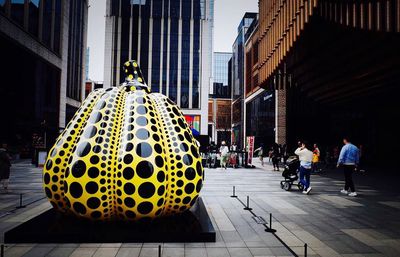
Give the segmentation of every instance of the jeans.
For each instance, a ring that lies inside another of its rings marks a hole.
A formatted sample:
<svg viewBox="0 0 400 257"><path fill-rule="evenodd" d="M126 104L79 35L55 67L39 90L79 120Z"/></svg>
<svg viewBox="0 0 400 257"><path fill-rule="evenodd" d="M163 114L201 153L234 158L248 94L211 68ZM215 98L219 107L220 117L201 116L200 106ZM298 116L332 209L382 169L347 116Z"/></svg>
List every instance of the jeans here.
<svg viewBox="0 0 400 257"><path fill-rule="evenodd" d="M348 191L349 188L352 191L350 192L355 192L355 188L352 176L354 169L355 171L355 166L353 165L343 165L344 174L345 178L345 187L344 189Z"/></svg>
<svg viewBox="0 0 400 257"><path fill-rule="evenodd" d="M303 186L304 184L304 190L305 190L310 187L310 179L311 169L307 169L302 166L300 166L300 182Z"/></svg>

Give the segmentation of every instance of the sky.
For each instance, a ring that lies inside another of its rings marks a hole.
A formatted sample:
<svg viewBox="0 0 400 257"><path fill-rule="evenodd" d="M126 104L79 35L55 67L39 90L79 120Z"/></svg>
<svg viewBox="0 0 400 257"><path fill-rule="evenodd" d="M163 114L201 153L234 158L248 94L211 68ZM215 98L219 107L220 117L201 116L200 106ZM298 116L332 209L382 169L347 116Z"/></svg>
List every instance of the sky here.
<svg viewBox="0 0 400 257"><path fill-rule="evenodd" d="M232 52L232 46L237 35L237 28L245 12L258 12L258 0L215 0L214 21L214 52ZM95 81L103 81L104 65L104 52L105 30L105 20L106 0L89 0L88 29L88 33L87 44L90 49L89 66L89 78Z"/></svg>

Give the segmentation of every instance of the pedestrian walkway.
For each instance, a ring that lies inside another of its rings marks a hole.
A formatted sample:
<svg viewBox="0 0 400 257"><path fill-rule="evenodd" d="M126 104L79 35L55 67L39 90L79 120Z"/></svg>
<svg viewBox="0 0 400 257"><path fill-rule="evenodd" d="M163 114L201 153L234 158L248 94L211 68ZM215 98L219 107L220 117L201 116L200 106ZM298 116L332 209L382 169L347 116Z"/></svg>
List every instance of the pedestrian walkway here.
<svg viewBox="0 0 400 257"><path fill-rule="evenodd" d="M257 169L206 169L204 188L201 193L217 233L217 243L176 243L162 244L162 256L233 256L241 257L262 256L294 256L278 239L279 238L301 257L304 252L304 244L308 243L308 256L400 256L400 196L387 196L368 186L358 185L359 197L355 198L340 195L339 190L343 185L343 181L317 175L312 176L312 193L307 196L296 190L286 192L280 188L281 172L273 172L270 166L261 167L256 162ZM11 188L13 195L0 194L0 209L2 213L0 224L1 237L10 228L50 208L41 189L41 169L33 168L26 162L13 166ZM22 244L6 246L5 256L158 256L158 243L134 244ZM256 222L249 211L243 210L243 206L238 199L230 197L234 185L236 189L236 193L241 201L246 202L246 196L250 196L250 205L252 212L268 221L270 212L273 216L273 228L277 229L276 236L264 231L264 227ZM14 209L19 203L18 198L20 191L26 194L26 204L33 203L22 209Z"/></svg>

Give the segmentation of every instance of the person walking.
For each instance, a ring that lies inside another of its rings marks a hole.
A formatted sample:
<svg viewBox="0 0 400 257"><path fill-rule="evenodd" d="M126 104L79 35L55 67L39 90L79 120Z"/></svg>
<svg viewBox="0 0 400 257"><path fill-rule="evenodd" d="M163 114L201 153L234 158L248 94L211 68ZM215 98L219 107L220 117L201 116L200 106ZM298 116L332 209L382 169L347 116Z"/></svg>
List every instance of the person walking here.
<svg viewBox="0 0 400 257"><path fill-rule="evenodd" d="M264 166L263 157L263 146L261 143L260 147L253 151L256 153L257 153L258 156L262 166Z"/></svg>
<svg viewBox="0 0 400 257"><path fill-rule="evenodd" d="M268 156L269 157L268 162L271 163L273 154L273 147L272 147L269 149Z"/></svg>
<svg viewBox="0 0 400 257"><path fill-rule="evenodd" d="M343 169L345 180L345 187L340 192L349 196L353 197L357 196L352 176L354 171L356 170L359 163L359 158L360 152L358 148L350 142L349 137L344 137L343 140L344 145L341 150L340 153L337 164L337 168L342 167ZM349 191L350 188L350 193Z"/></svg>
<svg viewBox="0 0 400 257"><path fill-rule="evenodd" d="M221 159L221 168L223 168L227 169L227 163L229 156L229 149L225 142L226 141L222 141L220 149Z"/></svg>
<svg viewBox="0 0 400 257"><path fill-rule="evenodd" d="M3 187L6 192L8 192L8 188L10 172L11 162L11 158L8 153L7 150L7 145L3 143L0 149L0 180L3 184Z"/></svg>
<svg viewBox="0 0 400 257"><path fill-rule="evenodd" d="M312 189L310 185L311 165L312 165L313 155L313 151L309 150L306 142L302 142L300 147L299 147L295 150L295 154L299 156L300 164L300 183L303 184L304 188L303 190L303 194L309 194Z"/></svg>
<svg viewBox="0 0 400 257"><path fill-rule="evenodd" d="M313 151L312 168L312 172L315 173L319 172L319 170L320 172L319 167L320 151L316 143L315 145L314 143L313 148L314 148Z"/></svg>
<svg viewBox="0 0 400 257"><path fill-rule="evenodd" d="M272 157L272 161L274 170L279 171L279 167L280 151L279 146L276 142L273 147Z"/></svg>

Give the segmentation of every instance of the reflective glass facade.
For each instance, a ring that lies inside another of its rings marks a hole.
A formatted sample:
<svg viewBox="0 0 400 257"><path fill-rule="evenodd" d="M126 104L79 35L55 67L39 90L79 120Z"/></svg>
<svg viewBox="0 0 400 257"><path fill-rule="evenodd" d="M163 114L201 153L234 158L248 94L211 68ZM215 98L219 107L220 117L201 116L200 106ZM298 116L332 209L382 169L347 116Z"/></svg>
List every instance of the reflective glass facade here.
<svg viewBox="0 0 400 257"><path fill-rule="evenodd" d="M31 157L33 147L45 147L43 140L38 144L33 144L33 136L37 135L43 139L45 134L47 147L51 146L59 133L80 105L84 64L84 57L86 46L86 40L87 16L88 8L86 0L0 0L0 65L2 69L2 84L6 86L0 87L0 114L9 124L0 128L0 142L7 142L14 153L20 153L22 158Z"/></svg>
<svg viewBox="0 0 400 257"><path fill-rule="evenodd" d="M202 23L206 18L206 4L213 7L213 1L199 0L150 0L142 1L120 0L110 0L109 5L112 22L112 42L113 46L112 53L111 78L110 85L114 86L123 82L125 78L121 68L123 63L130 59L136 59L139 63L145 79L151 86L153 92L160 92L166 95L184 109L199 109L201 104L200 100L202 75L201 71ZM212 51L208 56L212 57ZM212 39L211 35L208 39Z"/></svg>
<svg viewBox="0 0 400 257"><path fill-rule="evenodd" d="M246 136L255 136L255 143L258 147L262 142L264 146L271 146L275 141L275 134L274 130L275 126L275 94L271 91L265 91L253 99L248 103L246 105Z"/></svg>
<svg viewBox="0 0 400 257"><path fill-rule="evenodd" d="M232 56L232 53L227 53L215 52L214 54L213 67L213 78L214 82L218 83L222 83L225 86L229 85L228 84L228 65L229 61Z"/></svg>
<svg viewBox="0 0 400 257"><path fill-rule="evenodd" d="M63 0L0 0L0 13L8 17L16 24L29 33L48 48L58 54L60 54L60 41L62 2Z"/></svg>
<svg viewBox="0 0 400 257"><path fill-rule="evenodd" d="M232 64L232 124L233 130L232 139L240 148L244 147L243 143L244 139L243 130L243 122L244 116L243 112L244 108L243 100L244 84L244 68L245 37L246 33L253 20L257 18L258 14L256 13L246 13L243 18L238 27L238 35L233 45Z"/></svg>
<svg viewBox="0 0 400 257"><path fill-rule="evenodd" d="M86 47L84 44L84 27L83 22L86 18L85 15L85 11L86 5L85 1L79 0L70 0L69 25L69 41L68 64L67 89L67 95L68 97L81 102L82 98L81 91L83 83L83 68L85 64L84 62L85 56L83 56L84 50Z"/></svg>

